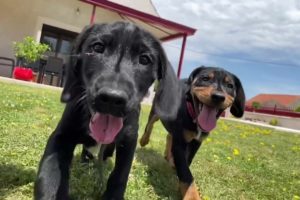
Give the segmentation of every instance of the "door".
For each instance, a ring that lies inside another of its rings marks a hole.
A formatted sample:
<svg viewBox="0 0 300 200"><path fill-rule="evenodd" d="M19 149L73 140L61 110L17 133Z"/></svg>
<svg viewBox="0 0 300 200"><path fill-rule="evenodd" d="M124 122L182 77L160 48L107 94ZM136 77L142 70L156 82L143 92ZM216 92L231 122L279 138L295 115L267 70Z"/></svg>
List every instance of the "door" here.
<svg viewBox="0 0 300 200"><path fill-rule="evenodd" d="M51 49L51 50L48 54L48 56L53 56L62 58L64 60L64 64L66 62L68 58L71 53L72 44L78 34L74 32L59 28L47 25L44 24L42 29L41 42L41 43L45 43L49 45Z"/></svg>

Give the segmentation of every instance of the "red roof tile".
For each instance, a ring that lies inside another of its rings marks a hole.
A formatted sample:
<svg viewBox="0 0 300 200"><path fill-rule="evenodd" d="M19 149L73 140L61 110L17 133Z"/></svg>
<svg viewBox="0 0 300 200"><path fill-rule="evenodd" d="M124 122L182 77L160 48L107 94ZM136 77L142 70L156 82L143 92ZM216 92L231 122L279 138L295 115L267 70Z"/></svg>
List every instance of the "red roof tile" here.
<svg viewBox="0 0 300 200"><path fill-rule="evenodd" d="M261 104L272 101L283 106L288 107L300 100L300 95L291 95L273 94L260 94L256 96L247 101L246 104L248 106L252 106L253 101L254 102L258 102Z"/></svg>

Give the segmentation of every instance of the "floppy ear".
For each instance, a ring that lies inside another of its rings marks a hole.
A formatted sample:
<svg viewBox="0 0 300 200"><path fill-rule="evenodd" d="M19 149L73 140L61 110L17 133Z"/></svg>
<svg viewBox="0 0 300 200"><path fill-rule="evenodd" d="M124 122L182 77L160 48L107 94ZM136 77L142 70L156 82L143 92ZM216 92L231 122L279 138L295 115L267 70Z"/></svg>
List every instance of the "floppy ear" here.
<svg viewBox="0 0 300 200"><path fill-rule="evenodd" d="M236 96L234 100L233 104L230 109L230 111L235 117L239 117L239 118L243 116L245 107L245 95L244 90L240 81L237 77L233 75L236 87Z"/></svg>
<svg viewBox="0 0 300 200"><path fill-rule="evenodd" d="M158 77L159 83L156 92L154 104L156 112L161 119L167 120L176 118L178 110L180 105L181 97L182 95L180 90L179 81L175 73L164 52L161 47L160 60L158 70Z"/></svg>
<svg viewBox="0 0 300 200"><path fill-rule="evenodd" d="M70 58L66 66L66 75L64 83L64 85L61 97L61 101L66 103L70 101L80 93L81 77L80 79L79 72L80 74L81 56L82 46L84 42L93 28L93 26L86 26L83 30L77 37L73 46Z"/></svg>

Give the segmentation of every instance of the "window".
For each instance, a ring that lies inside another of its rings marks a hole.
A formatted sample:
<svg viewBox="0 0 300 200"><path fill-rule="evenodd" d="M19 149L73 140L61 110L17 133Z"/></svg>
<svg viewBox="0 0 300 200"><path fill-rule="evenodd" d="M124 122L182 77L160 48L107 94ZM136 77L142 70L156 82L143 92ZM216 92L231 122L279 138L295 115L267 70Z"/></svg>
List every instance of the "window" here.
<svg viewBox="0 0 300 200"><path fill-rule="evenodd" d="M65 62L66 61L68 57L68 56L71 52L72 48L72 44L78 34L74 32L59 28L47 25L44 24L42 30L41 43L45 43L49 45L51 49L51 51L49 55L58 57L63 58Z"/></svg>

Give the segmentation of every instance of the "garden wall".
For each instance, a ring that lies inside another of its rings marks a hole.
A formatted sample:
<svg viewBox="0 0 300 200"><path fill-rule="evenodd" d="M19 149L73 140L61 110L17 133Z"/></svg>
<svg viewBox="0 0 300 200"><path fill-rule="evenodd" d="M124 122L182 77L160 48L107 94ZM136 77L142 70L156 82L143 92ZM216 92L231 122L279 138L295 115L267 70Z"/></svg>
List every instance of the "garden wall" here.
<svg viewBox="0 0 300 200"><path fill-rule="evenodd" d="M265 114L252 112L245 112L243 119L254 121L265 122L263 123L269 124L269 123L272 119L276 119L278 122L278 126L295 129L300 130L300 118L296 118L279 116Z"/></svg>

